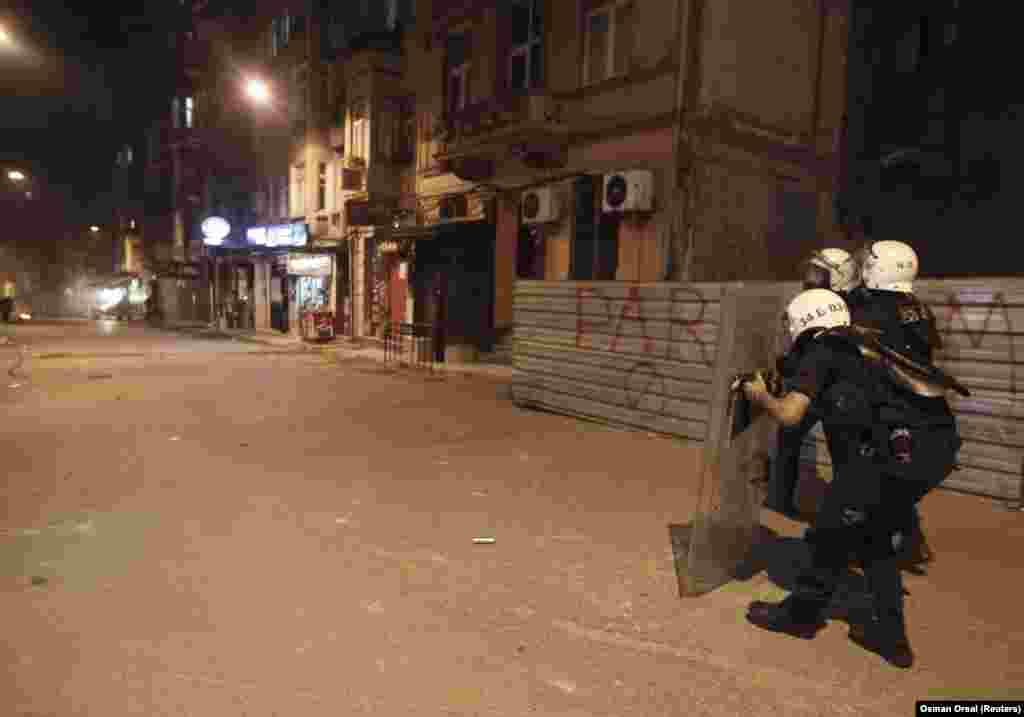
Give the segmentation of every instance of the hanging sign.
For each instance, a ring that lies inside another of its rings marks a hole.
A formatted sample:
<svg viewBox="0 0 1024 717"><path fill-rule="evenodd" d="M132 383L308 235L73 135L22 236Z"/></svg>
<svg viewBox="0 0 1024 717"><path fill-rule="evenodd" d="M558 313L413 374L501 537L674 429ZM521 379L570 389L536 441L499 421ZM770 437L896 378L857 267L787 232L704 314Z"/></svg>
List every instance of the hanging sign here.
<svg viewBox="0 0 1024 717"><path fill-rule="evenodd" d="M288 273L292 275L319 276L329 276L331 273L331 257L328 255L293 255L288 258Z"/></svg>
<svg viewBox="0 0 1024 717"><path fill-rule="evenodd" d="M210 246L219 246L223 244L224 240L230 233L231 228L229 223L225 219L215 216L211 216L203 221L200 228L204 238L203 243Z"/></svg>

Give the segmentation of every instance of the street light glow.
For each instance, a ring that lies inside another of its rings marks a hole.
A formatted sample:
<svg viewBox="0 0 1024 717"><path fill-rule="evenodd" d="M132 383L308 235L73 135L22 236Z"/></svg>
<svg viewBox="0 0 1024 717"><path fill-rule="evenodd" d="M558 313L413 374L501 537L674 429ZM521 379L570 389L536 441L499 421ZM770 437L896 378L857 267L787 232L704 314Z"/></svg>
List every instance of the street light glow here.
<svg viewBox="0 0 1024 717"><path fill-rule="evenodd" d="M93 224L90 228L90 231L94 233L99 232L100 228L98 226L94 225Z"/></svg>
<svg viewBox="0 0 1024 717"><path fill-rule="evenodd" d="M20 182L26 180L26 175L19 170L10 170L7 174L8 179L15 182Z"/></svg>
<svg viewBox="0 0 1024 717"><path fill-rule="evenodd" d="M0 26L0 45L8 45L12 44L12 39L10 35L4 27Z"/></svg>
<svg viewBox="0 0 1024 717"><path fill-rule="evenodd" d="M246 93L250 99L258 103L264 104L268 102L270 98L270 91L266 82L257 78L250 78L246 85Z"/></svg>

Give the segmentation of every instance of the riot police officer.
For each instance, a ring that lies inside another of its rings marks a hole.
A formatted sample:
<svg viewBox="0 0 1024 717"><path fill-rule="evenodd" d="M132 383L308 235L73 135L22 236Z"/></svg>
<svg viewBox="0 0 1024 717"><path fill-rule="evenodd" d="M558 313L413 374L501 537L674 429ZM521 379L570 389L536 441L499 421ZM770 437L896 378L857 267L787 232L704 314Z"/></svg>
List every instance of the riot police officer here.
<svg viewBox="0 0 1024 717"><path fill-rule="evenodd" d="M921 365L932 365L935 351L942 349L942 340L937 328L935 317L930 308L916 297L913 291L919 268L919 259L912 247L900 241L878 241L867 244L858 255L860 285L848 293L847 298L851 311L852 322L857 325L876 329L881 332L879 339L888 347ZM909 562L916 564L930 561L932 557L921 528L919 514L916 505L907 513L907 544L905 554Z"/></svg>
<svg viewBox="0 0 1024 717"><path fill-rule="evenodd" d="M851 553L856 554L864 566L873 605L871 620L851 626L850 639L903 669L914 663L903 614L903 589L898 554L908 510L923 495L943 481L952 470L959 445L956 422L940 388L931 397L913 389L909 384L933 385L922 379L897 380L893 367L864 353L861 333L850 329L850 311L840 295L821 288L800 293L790 304L787 311L796 370L789 392L781 398L772 397L760 376L742 387L750 400L758 404L782 424L795 427L812 409L821 417L833 463L833 479L817 517L811 548L811 566L800 575L794 592L780 603L753 602L748 609L747 619L759 627L810 639L824 623L824 616ZM894 438L894 429L908 429L908 435ZM909 455L904 437L910 439Z"/></svg>
<svg viewBox="0 0 1024 717"><path fill-rule="evenodd" d="M942 344L932 311L913 294L913 283L917 276L919 264L916 252L906 243L894 241L880 241L868 243L856 258L840 248L823 249L811 256L805 266L804 289L827 288L841 295L847 302L853 324L878 331L880 340L894 350L923 365L931 365L934 353ZM792 517L798 514L794 505L795 488L798 480L800 445L817 420L812 414L802 424L792 429L780 428L777 468L773 477L768 507ZM911 565L928 562L932 557L921 530L919 514L915 505L908 513L908 540L905 556Z"/></svg>
<svg viewBox="0 0 1024 717"><path fill-rule="evenodd" d="M803 442L820 418L811 411L801 423L794 427L781 426L778 433L776 459L770 483L766 507L792 518L799 518L799 511L795 503L796 488L799 478L800 453ZM859 282L859 269L853 256L842 248L826 248L811 255L804 264L803 289L808 290L817 288L830 290L842 296L855 289ZM794 367L791 362L781 361L779 368L784 380L792 378Z"/></svg>

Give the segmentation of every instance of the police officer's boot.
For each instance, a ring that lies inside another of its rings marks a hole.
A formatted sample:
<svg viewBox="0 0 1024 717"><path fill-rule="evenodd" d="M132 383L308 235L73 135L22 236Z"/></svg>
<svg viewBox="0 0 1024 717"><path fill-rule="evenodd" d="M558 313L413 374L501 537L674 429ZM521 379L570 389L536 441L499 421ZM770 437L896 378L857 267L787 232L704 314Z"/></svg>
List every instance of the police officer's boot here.
<svg viewBox="0 0 1024 717"><path fill-rule="evenodd" d="M821 628L825 626L824 613L830 601L794 593L778 603L755 601L749 605L746 617L749 622L764 629L786 634L803 639L812 639Z"/></svg>
<svg viewBox="0 0 1024 717"><path fill-rule="evenodd" d="M825 561L834 559L834 544L830 543L823 547L812 543L812 567L798 576L796 588L792 594L779 603L755 601L749 605L746 617L749 622L761 628L805 639L812 639L825 624L825 614L838 581L838 573Z"/></svg>
<svg viewBox="0 0 1024 717"><path fill-rule="evenodd" d="M873 614L867 623L852 623L849 636L852 641L864 648L879 655L891 665L905 669L913 666L914 656L906 632L903 604L903 588L898 562L895 558L877 561L868 567L866 571L873 598Z"/></svg>

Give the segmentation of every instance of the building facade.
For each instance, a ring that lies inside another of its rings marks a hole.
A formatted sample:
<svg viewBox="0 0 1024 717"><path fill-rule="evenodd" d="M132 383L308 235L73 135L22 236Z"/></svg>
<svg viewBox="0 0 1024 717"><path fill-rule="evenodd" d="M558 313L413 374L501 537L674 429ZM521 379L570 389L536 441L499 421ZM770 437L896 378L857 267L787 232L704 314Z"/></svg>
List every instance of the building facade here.
<svg viewBox="0 0 1024 717"><path fill-rule="evenodd" d="M513 326L512 301L515 279L653 282L792 278L795 266L810 250L844 239L835 215L845 103L848 6L839 0L781 0L752 9L733 0L573 0L448 1L331 3L267 1L225 31L247 50L218 75L239 84L239 68L270 79L271 103L237 112L250 118L257 153L247 161L259 186L238 182L232 192L250 195L251 218L235 220L243 227L305 224L307 243L257 269L259 252L240 236L252 286L269 307L251 324L293 330L303 309L319 307L334 313L338 331L361 337L380 336L396 323L416 322L441 327L453 361L507 348ZM212 196L209 169L195 186L207 187L205 197L189 205L187 157L189 122L204 122L203 106L232 93L228 86L201 92L202 77L188 73L169 128L174 206L165 215L173 258L187 268L202 249L197 228L204 216L228 210ZM218 176L243 176L223 170L228 160L215 156ZM209 132L210 146L229 142ZM211 66L209 50L193 53Z"/></svg>

